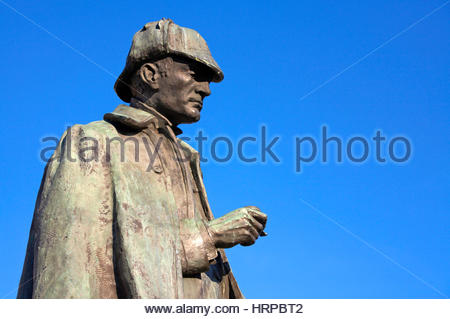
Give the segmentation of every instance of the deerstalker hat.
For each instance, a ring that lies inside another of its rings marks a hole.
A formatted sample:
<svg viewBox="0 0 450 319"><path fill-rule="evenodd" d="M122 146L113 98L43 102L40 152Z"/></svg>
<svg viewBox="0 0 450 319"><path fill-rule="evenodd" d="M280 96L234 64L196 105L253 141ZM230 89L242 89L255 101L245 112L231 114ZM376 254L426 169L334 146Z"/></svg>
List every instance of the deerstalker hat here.
<svg viewBox="0 0 450 319"><path fill-rule="evenodd" d="M131 99L130 81L131 77L134 73L143 63L156 59L163 58L170 55L185 57L196 61L208 67L211 71L213 83L222 81L224 76L222 71L216 62L213 58L205 41L198 32L192 29L181 27L176 24L170 19L162 19L158 21L147 23L143 28L134 35L132 43L127 59L125 68L117 80L114 87L115 91L122 100L129 103Z"/></svg>

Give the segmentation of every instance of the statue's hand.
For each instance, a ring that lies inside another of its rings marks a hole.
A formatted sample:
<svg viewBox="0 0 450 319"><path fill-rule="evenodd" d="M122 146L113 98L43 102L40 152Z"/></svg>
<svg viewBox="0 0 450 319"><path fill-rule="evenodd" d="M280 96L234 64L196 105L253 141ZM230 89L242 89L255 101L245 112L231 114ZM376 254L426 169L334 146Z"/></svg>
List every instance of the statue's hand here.
<svg viewBox="0 0 450 319"><path fill-rule="evenodd" d="M217 219L208 222L208 230L217 248L229 248L239 244L243 246L249 246L255 243L256 239L261 235L267 235L264 231L267 219L267 215L261 212L260 209L254 206L247 206L235 210Z"/></svg>

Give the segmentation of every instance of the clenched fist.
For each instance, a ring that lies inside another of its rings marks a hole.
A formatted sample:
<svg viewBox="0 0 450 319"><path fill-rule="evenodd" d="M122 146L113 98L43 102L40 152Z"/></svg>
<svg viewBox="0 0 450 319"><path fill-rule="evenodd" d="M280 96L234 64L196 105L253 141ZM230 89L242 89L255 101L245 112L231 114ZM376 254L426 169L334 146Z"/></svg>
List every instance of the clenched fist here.
<svg viewBox="0 0 450 319"><path fill-rule="evenodd" d="M260 209L254 206L247 206L235 210L217 219L208 222L208 230L215 244L216 248L229 248L239 244L243 246L249 246L255 243L256 239L261 235L262 236L268 235L264 231L267 219L267 215L261 212Z"/></svg>

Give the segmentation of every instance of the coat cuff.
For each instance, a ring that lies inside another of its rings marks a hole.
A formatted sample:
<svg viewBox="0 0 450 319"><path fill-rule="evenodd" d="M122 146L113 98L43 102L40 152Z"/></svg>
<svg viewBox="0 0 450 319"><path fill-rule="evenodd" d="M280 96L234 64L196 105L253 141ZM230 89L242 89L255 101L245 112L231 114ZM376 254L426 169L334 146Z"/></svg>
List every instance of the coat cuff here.
<svg viewBox="0 0 450 319"><path fill-rule="evenodd" d="M208 270L211 262L217 257L217 250L211 237L209 234L206 223L202 220L198 219L185 219L181 221L181 227L180 232L181 240L184 251L184 256L182 259L182 267L184 276L204 272Z"/></svg>

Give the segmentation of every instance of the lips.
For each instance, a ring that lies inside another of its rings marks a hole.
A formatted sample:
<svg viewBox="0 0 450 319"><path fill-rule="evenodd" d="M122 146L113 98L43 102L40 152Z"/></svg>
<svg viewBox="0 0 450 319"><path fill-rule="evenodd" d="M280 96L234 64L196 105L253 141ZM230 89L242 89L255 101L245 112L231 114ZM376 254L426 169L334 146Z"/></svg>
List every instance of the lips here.
<svg viewBox="0 0 450 319"><path fill-rule="evenodd" d="M189 99L189 101L195 103L194 107L198 109L199 110L201 110L203 106L203 102L196 99Z"/></svg>

